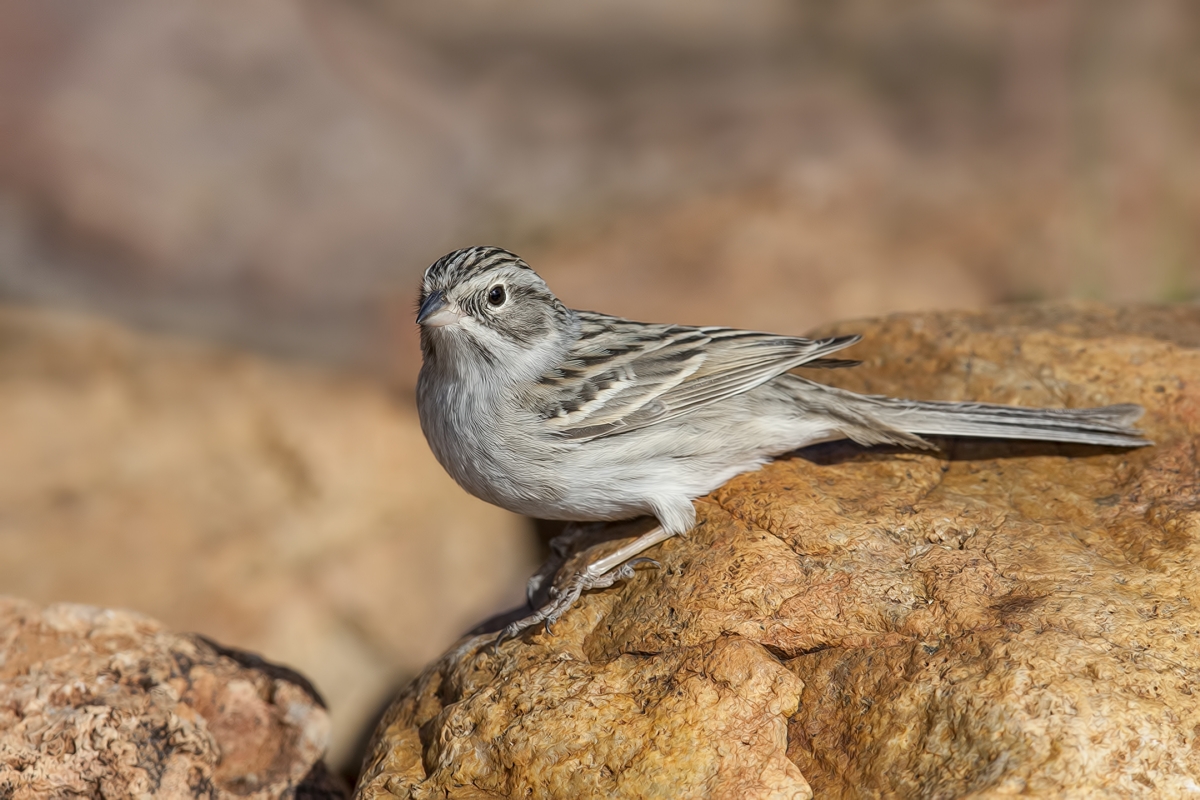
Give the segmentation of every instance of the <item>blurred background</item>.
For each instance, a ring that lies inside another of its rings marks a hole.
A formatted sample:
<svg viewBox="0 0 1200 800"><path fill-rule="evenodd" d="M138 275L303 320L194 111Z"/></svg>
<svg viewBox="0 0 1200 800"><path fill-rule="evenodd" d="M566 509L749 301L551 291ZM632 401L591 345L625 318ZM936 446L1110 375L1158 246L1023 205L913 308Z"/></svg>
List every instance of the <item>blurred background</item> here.
<svg viewBox="0 0 1200 800"><path fill-rule="evenodd" d="M830 320L900 311L1072 298L1127 302L1191 302L1200 290L1200 6L1186 2L986 2L850 0L675 0L402 2L398 0L113 0L8 0L0 15L0 591L42 601L69 600L132 608L299 668L327 695L335 718L334 764L353 773L355 743L393 689L480 619L517 603L539 555L531 524L467 498L432 462L417 426L410 393L420 361L412 315L420 271L448 249L496 243L521 253L568 304L637 318L801 333Z"/></svg>

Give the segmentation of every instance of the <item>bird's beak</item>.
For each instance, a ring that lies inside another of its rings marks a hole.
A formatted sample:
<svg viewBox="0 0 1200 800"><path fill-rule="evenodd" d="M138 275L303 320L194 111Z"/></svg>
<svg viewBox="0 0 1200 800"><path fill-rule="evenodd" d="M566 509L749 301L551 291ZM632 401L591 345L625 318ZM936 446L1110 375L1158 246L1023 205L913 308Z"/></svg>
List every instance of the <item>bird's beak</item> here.
<svg viewBox="0 0 1200 800"><path fill-rule="evenodd" d="M445 326L457 323L462 318L463 314L450 306L441 291L436 291L429 294L420 306L417 317L417 323L423 326L432 328Z"/></svg>

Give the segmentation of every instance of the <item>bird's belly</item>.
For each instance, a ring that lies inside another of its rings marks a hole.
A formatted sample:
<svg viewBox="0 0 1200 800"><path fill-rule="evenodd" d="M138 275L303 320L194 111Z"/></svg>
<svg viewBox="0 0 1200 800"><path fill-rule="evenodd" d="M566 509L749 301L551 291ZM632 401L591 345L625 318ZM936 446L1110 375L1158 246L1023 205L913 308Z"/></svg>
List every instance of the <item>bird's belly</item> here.
<svg viewBox="0 0 1200 800"><path fill-rule="evenodd" d="M453 468L447 467L457 482L475 496L514 512L537 518L578 521L627 519L651 512L651 506L640 483L632 476L609 471L596 464L580 463L575 459L558 457L544 460L536 457L526 449L501 451L499 460L489 457L457 461Z"/></svg>
<svg viewBox="0 0 1200 800"><path fill-rule="evenodd" d="M537 426L498 422L488 427L468 424L480 417L470 409L443 402L421 403L422 426L439 461L463 488L480 498L514 512L541 518L584 521L625 519L671 509L690 508L690 501L715 489L734 476L755 469L784 447L768 443L778 435L774 420L709 418L703 412L681 423L643 429L633 434L582 441L572 441L529 433ZM737 435L712 435L725 430L737 430Z"/></svg>
<svg viewBox="0 0 1200 800"><path fill-rule="evenodd" d="M549 453L531 448L527 442L516 448L494 443L490 446L464 448L461 443L451 452L435 452L443 465L459 485L475 496L513 512L537 518L575 521L622 520L653 513L667 502L685 500L704 494L734 474L754 468L756 463L733 471L725 464L722 475L701 476L669 459L634 462L608 458L603 448L568 449Z"/></svg>
<svg viewBox="0 0 1200 800"><path fill-rule="evenodd" d="M564 467L557 453L535 440L519 438L501 426L486 428L463 425L442 407L427 405L422 411L421 419L427 440L436 458L446 471L461 487L474 496L513 512L543 518L563 518L555 514L569 505L564 498L574 470Z"/></svg>
<svg viewBox="0 0 1200 800"><path fill-rule="evenodd" d="M686 502L710 492L734 476L757 468L765 459L752 457L726 461L721 459L697 459L685 460L659 456L628 460L620 448L614 448L619 457L610 457L605 448L593 440L574 462L574 466L562 471L564 480L554 501L544 504L537 515L549 519L581 520L618 520L656 513L665 507Z"/></svg>
<svg viewBox="0 0 1200 800"><path fill-rule="evenodd" d="M496 444L465 440L450 441L444 438L436 444L430 442L435 455L450 476L464 489L474 496L516 513L530 514L528 508L540 498L551 497L556 493L556 489L516 463L521 457L511 451L499 450Z"/></svg>

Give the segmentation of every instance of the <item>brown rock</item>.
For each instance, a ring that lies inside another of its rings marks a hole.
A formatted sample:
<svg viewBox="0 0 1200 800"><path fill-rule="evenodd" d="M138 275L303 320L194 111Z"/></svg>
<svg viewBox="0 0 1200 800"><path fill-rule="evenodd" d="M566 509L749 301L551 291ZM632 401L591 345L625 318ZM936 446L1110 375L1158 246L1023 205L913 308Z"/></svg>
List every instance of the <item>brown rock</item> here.
<svg viewBox="0 0 1200 800"><path fill-rule="evenodd" d="M974 399L1035 405L1142 402L1154 447L1131 451L1023 443L942 441L943 451L922 453L832 445L809 449L734 480L698 503L701 523L689 537L669 541L651 553L663 564L614 589L591 593L547 635L539 631L491 652L489 636L466 640L431 667L398 698L378 730L357 797L819 797L1180 796L1195 792L1200 776L1198 687L1200 604L1194 565L1200 552L1200 470L1194 449L1200 421L1200 312L1193 308L1036 307L989 312L913 315L836 326L865 333L860 369L821 375L848 388L928 399Z"/></svg>
<svg viewBox="0 0 1200 800"><path fill-rule="evenodd" d="M415 412L377 384L352 376L268 361L195 344L134 334L113 325L75 317L0 309L0 587L40 603L67 601L136 609L178 630L195 630L300 669L326 691L335 728L330 760L338 768L399 681L406 680L481 619L519 598L534 564L534 538L525 521L466 495L436 464L419 429Z"/></svg>
<svg viewBox="0 0 1200 800"><path fill-rule="evenodd" d="M305 680L273 665L245 667L202 638L171 633L155 621L133 613L65 603L40 608L26 601L0 597L0 796L16 800L78 796L113 798L281 798L299 795L332 800L345 792L326 779L321 759L329 742L330 720L322 702Z"/></svg>

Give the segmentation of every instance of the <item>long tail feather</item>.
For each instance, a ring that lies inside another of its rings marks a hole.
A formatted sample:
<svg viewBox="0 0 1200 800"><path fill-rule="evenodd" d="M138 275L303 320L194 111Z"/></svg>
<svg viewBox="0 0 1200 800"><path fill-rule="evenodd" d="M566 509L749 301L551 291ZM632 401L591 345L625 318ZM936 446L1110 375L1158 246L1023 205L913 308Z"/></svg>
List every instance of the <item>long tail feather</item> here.
<svg viewBox="0 0 1200 800"><path fill-rule="evenodd" d="M880 400L877 415L888 424L909 433L917 434L1019 439L1077 443L1123 447L1138 447L1150 444L1131 424L1143 413L1140 406L1127 404L1078 409L1040 409L989 404L898 401Z"/></svg>
<svg viewBox="0 0 1200 800"><path fill-rule="evenodd" d="M862 395L822 385L792 376L792 380L801 381L809 387L820 387L816 393L809 389L797 396L809 402L816 400L827 412L846 421L845 436L867 444L888 442L913 446L928 446L920 435L937 435L1034 440L1121 447L1138 447L1153 444L1131 425L1144 413L1140 405L1126 404L1081 409L1035 408L979 403L914 401Z"/></svg>

